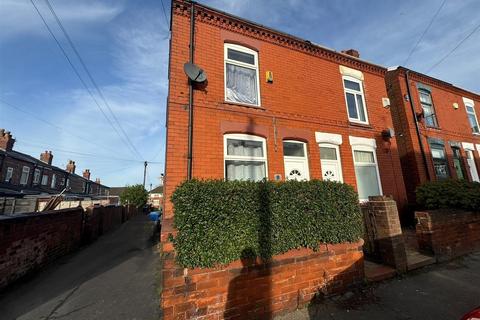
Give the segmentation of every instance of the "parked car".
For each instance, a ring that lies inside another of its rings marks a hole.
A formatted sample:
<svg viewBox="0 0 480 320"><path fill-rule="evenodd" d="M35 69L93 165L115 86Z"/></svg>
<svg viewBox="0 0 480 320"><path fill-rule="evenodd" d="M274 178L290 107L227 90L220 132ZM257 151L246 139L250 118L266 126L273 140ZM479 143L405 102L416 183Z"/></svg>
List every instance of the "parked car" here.
<svg viewBox="0 0 480 320"><path fill-rule="evenodd" d="M465 314L461 319L462 320L480 320L480 306Z"/></svg>

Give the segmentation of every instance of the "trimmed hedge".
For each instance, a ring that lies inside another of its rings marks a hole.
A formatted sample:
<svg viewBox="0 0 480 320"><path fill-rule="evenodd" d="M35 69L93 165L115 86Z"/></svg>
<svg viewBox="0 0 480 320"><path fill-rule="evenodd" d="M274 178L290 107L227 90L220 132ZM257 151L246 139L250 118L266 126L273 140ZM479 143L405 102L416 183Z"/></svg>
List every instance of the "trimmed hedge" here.
<svg viewBox="0 0 480 320"><path fill-rule="evenodd" d="M422 208L429 209L448 208L457 209L461 209L469 211L480 211L480 183L449 179L447 180L433 182L429 182L417 188L416 192L417 202Z"/></svg>
<svg viewBox="0 0 480 320"><path fill-rule="evenodd" d="M177 188L172 196L174 207L174 225L178 232L175 238L171 237L177 253L177 260L184 267L210 267L220 264L226 264L240 258L258 256L267 259L274 255L283 253L291 249L304 247L317 249L320 243L337 243L357 241L362 235L362 223L357 194L351 186L335 182L317 181L260 182L211 180L201 181L193 180L184 183Z"/></svg>

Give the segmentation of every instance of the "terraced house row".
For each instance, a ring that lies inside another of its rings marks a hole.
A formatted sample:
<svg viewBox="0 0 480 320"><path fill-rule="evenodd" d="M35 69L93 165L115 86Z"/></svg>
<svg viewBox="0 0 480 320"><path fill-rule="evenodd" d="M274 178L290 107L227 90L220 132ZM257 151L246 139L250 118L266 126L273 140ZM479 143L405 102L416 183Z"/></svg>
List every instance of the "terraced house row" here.
<svg viewBox="0 0 480 320"><path fill-rule="evenodd" d="M174 0L172 10L167 128L165 198L169 199L176 186L187 178L243 179L255 180L324 179L347 183L357 189L361 202L375 195L392 195L401 212L406 212L415 199L415 187L426 181L451 178L479 181L480 159L480 132L477 115L480 111L480 96L445 82L403 67L389 68L363 60L356 50L336 51L206 6L182 0ZM164 224L168 226L173 215L171 203L166 200Z"/></svg>
<svg viewBox="0 0 480 320"><path fill-rule="evenodd" d="M14 150L14 146L15 140L10 132L0 129L0 196L14 196L35 195L58 194L65 190L65 195L80 196L109 196L109 187L101 184L99 178L94 181L90 180L90 169L85 169L81 175L76 174L76 165L74 161L70 160L67 164L64 170L52 164L53 159L53 155L51 151L42 152L38 159L26 154Z"/></svg>

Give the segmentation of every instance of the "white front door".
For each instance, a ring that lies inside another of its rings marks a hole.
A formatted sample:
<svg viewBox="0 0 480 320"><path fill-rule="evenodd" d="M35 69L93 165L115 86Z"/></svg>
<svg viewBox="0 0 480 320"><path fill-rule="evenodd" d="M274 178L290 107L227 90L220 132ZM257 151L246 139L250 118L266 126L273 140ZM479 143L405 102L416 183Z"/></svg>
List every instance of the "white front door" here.
<svg viewBox="0 0 480 320"><path fill-rule="evenodd" d="M334 145L324 144L320 144L320 156L321 160L322 176L323 180L328 180L332 181L343 182L343 179L341 165L338 146Z"/></svg>
<svg viewBox="0 0 480 320"><path fill-rule="evenodd" d="M306 160L302 160L284 159L285 169L285 179L288 180L295 180L299 181L303 180L307 180L310 178L309 177Z"/></svg>
<svg viewBox="0 0 480 320"><path fill-rule="evenodd" d="M477 169L476 167L474 158L473 153L471 150L465 150L467 157L467 161L469 168L470 166L470 171L472 179L475 182L480 182L480 180Z"/></svg>
<svg viewBox="0 0 480 320"><path fill-rule="evenodd" d="M285 171L285 180L295 180L299 181L304 180L309 180L309 173L307 151L305 143L298 141L285 140L283 143L284 163Z"/></svg>

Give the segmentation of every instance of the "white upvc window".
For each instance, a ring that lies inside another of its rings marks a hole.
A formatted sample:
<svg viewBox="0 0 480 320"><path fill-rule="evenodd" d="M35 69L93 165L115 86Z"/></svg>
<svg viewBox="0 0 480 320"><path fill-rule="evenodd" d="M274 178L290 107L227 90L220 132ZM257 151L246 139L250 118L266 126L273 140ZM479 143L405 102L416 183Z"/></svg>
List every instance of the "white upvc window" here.
<svg viewBox="0 0 480 320"><path fill-rule="evenodd" d="M259 181L267 177L267 164L266 141L264 138L252 135L242 134L226 134L224 137L224 144L225 178L227 181L232 180L246 180Z"/></svg>
<svg viewBox="0 0 480 320"><path fill-rule="evenodd" d="M480 129L477 116L476 117L476 112L474 106L473 100L468 99L464 98L464 102L469 122L472 129L473 133L478 134L480 134Z"/></svg>
<svg viewBox="0 0 480 320"><path fill-rule="evenodd" d="M10 182L10 181L12 178L14 169L12 167L8 167L6 172L5 181L6 182Z"/></svg>
<svg viewBox="0 0 480 320"><path fill-rule="evenodd" d="M26 166L23 166L22 168L22 172L20 180L20 184L22 185L26 185L28 182L29 175L30 171L30 167Z"/></svg>
<svg viewBox="0 0 480 320"><path fill-rule="evenodd" d="M240 45L225 43L224 48L224 66L225 100L232 102L256 106L260 106L259 72L258 63L258 53L255 51Z"/></svg>
<svg viewBox="0 0 480 320"><path fill-rule="evenodd" d="M291 140L284 140L283 143L284 165L285 171L285 180L296 180L300 181L305 180L309 180L309 170L308 161L307 144L303 142L299 141Z"/></svg>
<svg viewBox="0 0 480 320"><path fill-rule="evenodd" d="M53 174L52 177L51 183L51 187L53 190L56 186L56 174Z"/></svg>
<svg viewBox="0 0 480 320"><path fill-rule="evenodd" d="M382 195L382 190L376 154L376 144L374 139L350 137L350 143L352 148L355 172L359 197L359 201L367 201L369 196Z"/></svg>
<svg viewBox="0 0 480 320"><path fill-rule="evenodd" d="M343 182L343 176L340 155L339 145L332 144L328 143L319 143L320 155L320 159L322 171L322 176L323 180L335 181L339 182Z"/></svg>
<svg viewBox="0 0 480 320"><path fill-rule="evenodd" d="M42 183L40 184L44 185L47 185L48 183L48 175L43 175L42 178Z"/></svg>
<svg viewBox="0 0 480 320"><path fill-rule="evenodd" d="M342 78L344 89L346 102L349 121L364 124L368 124L368 117L365 100L363 88L363 81L357 79L349 76L343 76Z"/></svg>
<svg viewBox="0 0 480 320"><path fill-rule="evenodd" d="M66 180L66 188L69 189L70 187L70 180L68 177Z"/></svg>
<svg viewBox="0 0 480 320"><path fill-rule="evenodd" d="M37 167L34 171L33 183L36 184L38 184L40 182L40 178L41 174L40 173L40 169L37 169Z"/></svg>

